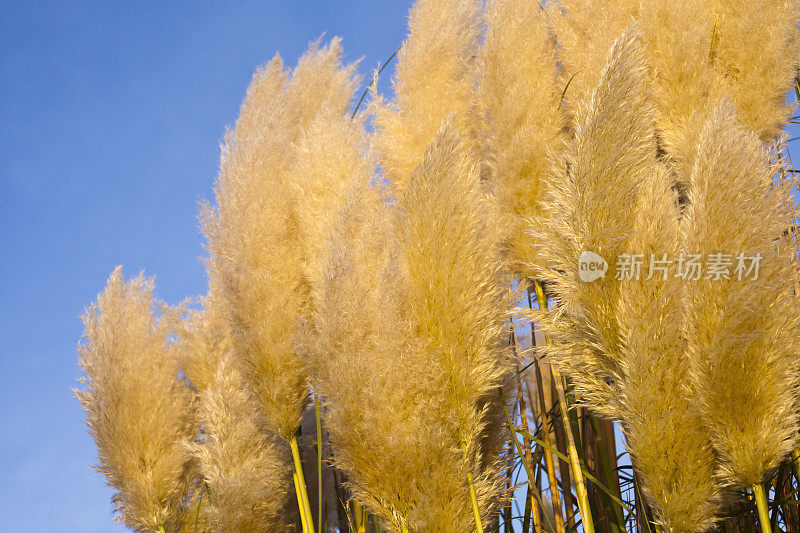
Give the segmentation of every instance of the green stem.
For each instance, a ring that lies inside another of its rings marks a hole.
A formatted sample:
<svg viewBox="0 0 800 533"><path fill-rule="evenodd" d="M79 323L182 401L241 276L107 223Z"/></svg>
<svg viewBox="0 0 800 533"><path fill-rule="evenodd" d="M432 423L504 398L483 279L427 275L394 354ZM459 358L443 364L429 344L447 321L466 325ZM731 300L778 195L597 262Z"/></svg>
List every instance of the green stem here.
<svg viewBox="0 0 800 533"><path fill-rule="evenodd" d="M314 533L314 528L313 523L302 466L296 436L292 436L289 442L291 448L296 476L296 487L299 505L301 506L301 515L305 514L305 523L306 533Z"/></svg>
<svg viewBox="0 0 800 533"><path fill-rule="evenodd" d="M759 522L761 527L762 533L772 533L771 528L771 524L768 511L767 499L766 494L762 485L759 483L751 487L755 498L759 516Z"/></svg>
<svg viewBox="0 0 800 533"><path fill-rule="evenodd" d="M318 397L315 393L314 398L314 403L316 419L317 445L318 458L317 467L318 503L318 533L322 533L323 499L322 470L322 457L323 449L321 425L320 406Z"/></svg>
<svg viewBox="0 0 800 533"><path fill-rule="evenodd" d="M469 490L472 504L477 533L483 533L483 529L482 524L474 481L471 467L470 467L467 456L467 445L465 441L462 441L462 449L465 466L467 467L467 478L469 486Z"/></svg>
<svg viewBox="0 0 800 533"><path fill-rule="evenodd" d="M602 429L599 423L595 417L587 414L594 435L595 445L598 451L602 473L605 478L606 485L612 490L617 498L621 500L621 495L618 483L615 483L615 477L609 461L608 450L601 434ZM613 500L609 499L609 505L613 512L612 528L619 533L624 533L625 529L624 524L623 511L622 507L615 503Z"/></svg>
<svg viewBox="0 0 800 533"><path fill-rule="evenodd" d="M568 408L563 378L555 367L551 364L551 369L560 406L560 411L565 434L567 438L567 444L571 469L574 475L578 505L585 533L594 533L594 528L588 495L582 473L581 465L569 419ZM534 284L540 310L547 309L547 302L540 282L535 280ZM546 336L546 341L549 345L552 341Z"/></svg>
<svg viewBox="0 0 800 533"><path fill-rule="evenodd" d="M198 529L199 518L201 506L203 501L203 497L205 493L204 487L201 487L200 495L198 503L194 525L194 533L197 533Z"/></svg>

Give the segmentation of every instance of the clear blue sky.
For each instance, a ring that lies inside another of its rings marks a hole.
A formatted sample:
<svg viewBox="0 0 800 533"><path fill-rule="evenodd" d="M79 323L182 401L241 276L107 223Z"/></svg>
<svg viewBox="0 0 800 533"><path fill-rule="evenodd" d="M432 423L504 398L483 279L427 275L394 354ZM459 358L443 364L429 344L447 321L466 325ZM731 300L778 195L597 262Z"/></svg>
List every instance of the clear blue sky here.
<svg viewBox="0 0 800 533"><path fill-rule="evenodd" d="M224 128L233 122L253 70L279 50L287 63L294 63L309 42L323 33L342 36L348 59L364 58L361 70L367 74L399 45L405 33L408 2L335 1L237 1L213 2L68 2L0 1L0 334L0 531L108 532L124 529L112 523L110 491L89 466L96 461L95 449L83 423L83 414L71 391L80 373L74 351L82 330L78 316L95 297L115 265L122 264L127 275L143 270L156 277L157 295L171 304L206 291L204 272L198 257L203 254L195 217L198 198L210 197Z"/></svg>

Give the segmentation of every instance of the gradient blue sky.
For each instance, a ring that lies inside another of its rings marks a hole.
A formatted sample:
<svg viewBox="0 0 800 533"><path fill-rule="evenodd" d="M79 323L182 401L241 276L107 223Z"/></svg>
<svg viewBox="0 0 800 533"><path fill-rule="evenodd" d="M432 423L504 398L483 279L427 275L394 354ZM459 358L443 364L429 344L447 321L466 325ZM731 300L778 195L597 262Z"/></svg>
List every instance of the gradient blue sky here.
<svg viewBox="0 0 800 533"><path fill-rule="evenodd" d="M75 351L82 329L78 316L95 297L111 270L120 263L128 275L143 270L156 277L157 295L171 304L206 291L204 271L198 258L203 252L196 219L197 199L210 196L218 164L219 144L226 126L233 122L253 70L277 51L292 65L309 42L325 32L343 37L348 59L364 58L361 70L367 74L404 39L408 2L335 1L230 1L224 2L38 2L0 1L0 368L0 531L108 532L124 530L112 522L110 491L89 466L96 461L95 449L83 423L83 414L71 391L79 374Z"/></svg>

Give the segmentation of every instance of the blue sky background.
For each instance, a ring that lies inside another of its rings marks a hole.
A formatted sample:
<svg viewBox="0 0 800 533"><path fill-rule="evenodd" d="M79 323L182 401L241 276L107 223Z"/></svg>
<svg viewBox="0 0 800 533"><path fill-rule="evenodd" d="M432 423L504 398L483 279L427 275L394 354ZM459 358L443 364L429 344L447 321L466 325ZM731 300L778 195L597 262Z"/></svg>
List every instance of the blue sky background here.
<svg viewBox="0 0 800 533"><path fill-rule="evenodd" d="M0 334L0 531L124 531L112 522L111 491L89 466L96 461L96 451L83 423L83 414L71 391L80 373L75 348L82 331L79 315L96 296L112 269L121 263L127 276L142 270L156 277L157 295L171 304L206 291L205 273L198 257L203 254L196 218L198 198L209 198L218 165L219 147L226 125L232 124L253 71L277 51L292 65L309 42L325 32L343 37L348 61L363 57L361 71L367 75L403 41L409 2L331 1L122 2L4 2L0 2Z"/></svg>
<svg viewBox="0 0 800 533"><path fill-rule="evenodd" d="M128 276L142 269L156 277L157 295L171 304L206 292L205 274L198 257L203 254L196 218L198 198L209 198L218 163L219 144L226 126L233 123L253 70L277 51L292 65L309 42L323 33L342 36L349 61L363 56L362 72L368 74L400 44L404 35L409 1L332 1L122 2L25 2L0 0L0 334L0 531L79 531L86 533L125 530L112 522L110 491L88 465L96 462L96 451L83 423L83 414L71 391L80 373L74 349L83 329L78 317L103 286L110 271L120 263Z"/></svg>

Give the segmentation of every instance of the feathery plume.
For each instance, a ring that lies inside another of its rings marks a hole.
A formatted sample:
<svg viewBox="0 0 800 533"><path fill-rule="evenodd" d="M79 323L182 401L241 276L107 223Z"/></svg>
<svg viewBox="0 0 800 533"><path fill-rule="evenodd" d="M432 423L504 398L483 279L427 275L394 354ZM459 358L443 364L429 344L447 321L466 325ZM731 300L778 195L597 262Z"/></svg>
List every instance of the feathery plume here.
<svg viewBox="0 0 800 533"><path fill-rule="evenodd" d="M762 140L774 140L787 123L791 108L787 103L786 95L791 89L796 74L800 52L800 37L798 30L800 7L798 0L709 0L717 22L713 54L714 71L729 89L728 93L736 106L739 120L761 136ZM753 23L758 20L757 28Z"/></svg>
<svg viewBox="0 0 800 533"><path fill-rule="evenodd" d="M487 5L485 16L487 34L480 56L480 92L481 106L485 114L487 155L492 167L490 175L508 232L512 267L519 272L523 264L535 262L538 255L535 245L526 233L527 222L540 220L540 201L545 196L543 178L549 164L548 153L561 150L564 121L560 109L561 90L559 85L554 42L548 30L546 16L537 3L521 0L494 0Z"/></svg>
<svg viewBox="0 0 800 533"><path fill-rule="evenodd" d="M301 200L296 206L300 226L300 240L297 244L304 249L305 275L311 287L317 286L322 276L325 243L339 208L358 177L372 176L375 169L364 138L363 117L351 117L339 108L326 105L319 112L308 128L302 132L296 146L296 160L292 170L291 182L295 193Z"/></svg>
<svg viewBox="0 0 800 533"><path fill-rule="evenodd" d="M215 531L238 532L259 530L276 531L282 530L287 499L288 475L290 471L289 452L285 443L280 443L274 431L266 427L260 407L236 366L228 324L212 289L211 294L204 299L204 310L191 313L181 332L182 370L197 394L195 419L203 438L187 443L188 449L196 459L205 492L201 510L202 522ZM191 524L197 516L196 509Z"/></svg>
<svg viewBox="0 0 800 533"><path fill-rule="evenodd" d="M99 452L99 470L116 491L113 500L119 521L137 530L174 532L183 523L187 502L191 496L194 473L193 461L180 442L194 437L195 430L192 424L191 392L178 379L177 349L170 339L175 318L169 309L160 318L153 314L152 280L145 280L141 275L126 282L119 266L111 275L105 289L84 314L84 340L78 347L81 365L87 376L81 380L85 387L75 391L87 414L87 422Z"/></svg>
<svg viewBox="0 0 800 533"><path fill-rule="evenodd" d="M383 526L392 531L401 531L425 514L416 513L420 491L423 495L428 483L413 481L437 467L441 458L430 451L440 447L439 441L427 438L428 429L438 434L434 426L426 427L425 406L422 400L425 379L410 323L404 311L403 281L397 264L397 244L392 231L389 211L376 190L369 187L369 177L363 175L346 200L326 246L324 276L320 281L319 302L313 322L303 329L299 342L308 356L314 388L323 400L325 425L332 441L336 466L347 475L354 497L383 519Z"/></svg>
<svg viewBox="0 0 800 533"><path fill-rule="evenodd" d="M186 379L196 395L200 395L214 383L218 366L222 356L232 350L232 341L230 335L230 328L220 303L215 299L213 290L203 300L203 309L198 311L191 311L185 319L178 324L180 343L180 369Z"/></svg>
<svg viewBox="0 0 800 533"><path fill-rule="evenodd" d="M548 349L554 363L571 377L577 394L588 406L604 416L618 418L617 403L620 361L616 306L620 282L610 275L593 283L581 282L578 277L578 258L583 251L598 253L612 266L625 251L635 220L635 211L623 207L637 204L643 181L654 172L656 148L654 133L655 112L648 88L648 78L638 31L632 25L620 35L610 52L599 82L586 107L579 112L574 140L567 147L564 160L548 178L549 195L544 204L546 224L533 226L533 238L549 244L541 249L542 261L546 266L538 274L556 296L559 311L544 321L555 344Z"/></svg>
<svg viewBox="0 0 800 533"><path fill-rule="evenodd" d="M495 214L482 191L476 162L466 137L451 120L447 121L426 153L422 163L414 172L399 205L402 215L402 259L408 279L411 310L415 318L417 333L425 342L431 359L441 373L441 391L451 404L449 409L461 440L472 446L482 431L484 408L495 403L499 385L510 369L510 359L502 346L506 336L510 297L506 288L507 276L501 265L492 227Z"/></svg>
<svg viewBox="0 0 800 533"><path fill-rule="evenodd" d="M671 272L661 273L651 269L646 276L623 283L620 288L618 311L621 351L620 411L623 429L633 462L642 479L642 490L654 510L657 523L667 532L700 532L712 529L721 498L715 474L716 458L696 402L686 384L688 380L684 341L679 326L682 314L681 295L689 287ZM667 170L660 165L644 182L629 245L632 254L641 254L644 261L678 258L680 233L678 197Z"/></svg>
<svg viewBox="0 0 800 533"><path fill-rule="evenodd" d="M204 517L212 531L236 533L250 531L281 531L285 529L283 512L286 504L290 468L288 448L265 424L258 404L238 370L231 352L222 353L213 383L201 393L197 416L204 433L202 441L190 444L189 449L197 459L199 470L209 493L202 509Z"/></svg>
<svg viewBox="0 0 800 533"><path fill-rule="evenodd" d="M699 415L688 409L690 401L680 376L685 372L680 334L670 320L677 312L673 292L678 285L674 280L624 283L610 272L596 281L580 281L577 261L582 252L594 252L613 265L635 246L643 246L642 254L663 246L668 254L677 245L677 202L664 169L657 164L655 133L656 112L649 86L649 76L638 27L631 25L618 37L586 108L578 111L575 139L567 149L567 160L553 175L546 222L540 231L550 245L541 251L549 268L541 274L556 297L558 311L545 316L543 325L555 342L546 350L553 363L570 376L580 401L591 410L622 423L634 462L644 480L646 493L667 531L704 531L711 526L718 499L714 478L713 452L699 422Z"/></svg>
<svg viewBox="0 0 800 533"><path fill-rule="evenodd" d="M387 105L378 96L373 104L377 133L375 142L382 168L397 192L402 191L412 172L422 159L426 148L436 134L445 118L455 113L457 122L466 132L473 103L476 78L475 59L479 53L480 23L480 3L476 0L418 0L411 9L409 16L409 34L398 53L397 68L393 82L395 100Z"/></svg>
<svg viewBox="0 0 800 533"><path fill-rule="evenodd" d="M308 132L322 108L344 114L354 88L353 67L341 66L341 43L335 38L328 46L320 48L314 42L290 75L284 72L279 58L274 59L254 76L234 131L227 136L216 191L218 207L216 211L206 208L204 214L204 228L211 254L209 270L212 284L218 286L230 321L234 352L243 361L242 370L261 404L268 425L286 439L294 438L308 394L307 378L303 362L292 345L298 319L309 313L310 299L305 267L309 251L303 247L304 225L307 221L298 214L297 205L309 200L300 196L307 190L292 183L293 166L297 160L296 146Z"/></svg>
<svg viewBox="0 0 800 533"><path fill-rule="evenodd" d="M703 132L691 176L688 206L683 224L684 248L688 254L702 253L708 264L719 266L703 273L686 295L684 324L691 379L713 443L720 457L722 475L726 481L749 487L755 485L791 451L798 438L798 329L800 319L793 294L794 279L790 263L792 249L782 238L789 217L785 191L773 184L773 171L759 137L738 122L733 105L724 100L710 118Z"/></svg>
<svg viewBox="0 0 800 533"><path fill-rule="evenodd" d="M547 2L546 8L551 26L556 36L559 46L558 58L562 71L562 90L566 89L565 100L574 110L586 103L598 82L600 74L606 63L608 51L615 42L615 38L638 16L640 3L638 0L559 0L557 4L553 2Z"/></svg>
<svg viewBox="0 0 800 533"><path fill-rule="evenodd" d="M658 110L658 129L660 146L669 155L669 163L683 191L691 166L694 160L698 138L709 111L716 103L724 91L719 77L714 74L710 55L716 47L716 20L707 0L687 0L679 4L673 0L659 0L651 2L643 2L641 6L640 22L647 47L650 65L654 78L654 96Z"/></svg>
<svg viewBox="0 0 800 533"><path fill-rule="evenodd" d="M365 177L348 198L327 249L327 265L313 331L303 343L312 354L315 382L325 401L326 422L334 447L338 466L347 473L357 498L379 515L392 530L457 532L475 529L468 485L469 473L473 475L480 511L487 516L497 504L502 472L494 458L502 436L491 418L497 412L499 387L510 366L503 346L508 299L486 212L488 204L481 191L477 168L468 144L450 123L444 126L399 200L399 212L393 213Z"/></svg>

